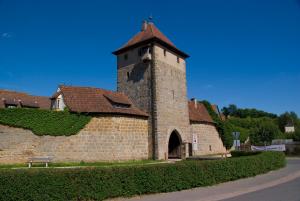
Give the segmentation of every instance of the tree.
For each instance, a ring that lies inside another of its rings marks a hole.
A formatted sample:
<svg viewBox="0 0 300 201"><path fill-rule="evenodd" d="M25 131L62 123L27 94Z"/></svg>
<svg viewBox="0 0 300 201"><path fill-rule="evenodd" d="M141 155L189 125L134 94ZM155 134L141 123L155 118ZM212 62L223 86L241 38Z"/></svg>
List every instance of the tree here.
<svg viewBox="0 0 300 201"><path fill-rule="evenodd" d="M295 133L294 141L295 140L296 141L300 141L300 128L296 128Z"/></svg>
<svg viewBox="0 0 300 201"><path fill-rule="evenodd" d="M238 109L236 105L232 104L231 104L227 107L223 107L222 110L223 114L227 117L228 116L234 116L234 113L235 115Z"/></svg>
<svg viewBox="0 0 300 201"><path fill-rule="evenodd" d="M225 133L225 125L224 123L212 108L211 104L208 101L204 100L199 102L203 104L206 108L209 114L212 118L215 123L215 125L222 140L224 146L228 149L230 149L232 147L233 143L233 138L231 132L229 135L226 131Z"/></svg>
<svg viewBox="0 0 300 201"><path fill-rule="evenodd" d="M286 112L282 114L278 117L278 125L281 131L284 132L285 132L285 126L288 124L293 124L296 128L297 130L298 126L300 129L299 120L297 114L294 112Z"/></svg>
<svg viewBox="0 0 300 201"><path fill-rule="evenodd" d="M239 108L235 105L233 104L231 104L227 107L223 107L222 110L223 114L227 117L229 116L233 117L232 116L241 118L245 118L249 117L254 118L266 117L273 118L277 118L277 115L272 113L264 112L266 111L259 110L252 108L244 108L246 109Z"/></svg>
<svg viewBox="0 0 300 201"><path fill-rule="evenodd" d="M254 126L254 127L250 129L250 138L251 144L258 145L270 144L272 141L276 136L280 136L280 131L277 125L272 121L266 119L259 122Z"/></svg>

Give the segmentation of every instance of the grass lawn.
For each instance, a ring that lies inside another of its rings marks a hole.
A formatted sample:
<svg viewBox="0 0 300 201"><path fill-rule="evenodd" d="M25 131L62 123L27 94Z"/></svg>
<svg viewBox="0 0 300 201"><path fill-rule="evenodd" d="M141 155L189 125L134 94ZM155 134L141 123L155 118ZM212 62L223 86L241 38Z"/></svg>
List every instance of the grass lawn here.
<svg viewBox="0 0 300 201"><path fill-rule="evenodd" d="M132 160L132 161L112 162L75 162L55 163L49 163L49 168L70 168L75 167L73 168L82 167L110 167L129 166L134 166L149 165L154 164L165 163L165 161L151 160ZM11 169L28 168L28 164L26 163L22 163L20 164L0 164L0 169ZM32 167L33 168L40 168L45 167L45 164L39 163L34 163Z"/></svg>

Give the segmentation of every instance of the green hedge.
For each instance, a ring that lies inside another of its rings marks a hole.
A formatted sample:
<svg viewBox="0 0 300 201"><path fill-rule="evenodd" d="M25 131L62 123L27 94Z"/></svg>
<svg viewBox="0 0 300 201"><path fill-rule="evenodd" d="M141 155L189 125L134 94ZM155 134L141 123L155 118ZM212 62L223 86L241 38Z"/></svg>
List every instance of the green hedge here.
<svg viewBox="0 0 300 201"><path fill-rule="evenodd" d="M103 200L109 198L123 196L130 196L142 194L177 191L197 187L213 185L219 183L257 175L276 169L283 167L285 164L284 154L276 152L265 152L258 155L234 158L224 160L210 161L185 161L172 164L167 164L129 167L101 168L63 169L44 169L0 170L0 200L10 201L14 200L33 201L40 201L89 200Z"/></svg>
<svg viewBox="0 0 300 201"><path fill-rule="evenodd" d="M12 109L0 109L0 124L8 125L10 126L23 128L32 130L36 135L50 135L54 136L67 135L65 136L76 134L90 121L91 117L79 114L72 114L66 111L60 112L55 111L34 109L20 108L16 108Z"/></svg>
<svg viewBox="0 0 300 201"><path fill-rule="evenodd" d="M262 153L259 151L232 151L230 152L233 158L234 157L249 156L256 155Z"/></svg>

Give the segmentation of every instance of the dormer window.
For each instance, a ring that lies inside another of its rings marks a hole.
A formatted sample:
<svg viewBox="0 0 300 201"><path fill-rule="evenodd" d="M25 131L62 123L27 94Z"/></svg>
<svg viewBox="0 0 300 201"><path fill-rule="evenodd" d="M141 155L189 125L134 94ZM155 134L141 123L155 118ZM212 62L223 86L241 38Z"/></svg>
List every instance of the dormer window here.
<svg viewBox="0 0 300 201"><path fill-rule="evenodd" d="M4 102L5 107L8 108L16 108L17 107L19 103L14 99L5 99Z"/></svg>
<svg viewBox="0 0 300 201"><path fill-rule="evenodd" d="M130 105L126 104L118 103L111 102L113 103L111 103L114 108L119 108L126 109L130 108Z"/></svg>
<svg viewBox="0 0 300 201"><path fill-rule="evenodd" d="M112 94L104 94L104 98L105 96L106 98L110 103L113 108L119 108L126 109L131 108L131 104L128 100L124 99L121 98Z"/></svg>

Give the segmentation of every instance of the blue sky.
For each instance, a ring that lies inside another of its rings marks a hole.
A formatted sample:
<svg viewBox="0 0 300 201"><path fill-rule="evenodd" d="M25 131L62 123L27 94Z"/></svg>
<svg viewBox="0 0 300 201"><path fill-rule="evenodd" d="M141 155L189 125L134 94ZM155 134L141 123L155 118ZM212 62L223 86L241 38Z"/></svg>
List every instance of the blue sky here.
<svg viewBox="0 0 300 201"><path fill-rule="evenodd" d="M60 83L83 86L91 86L114 90L116 89L116 58L110 53L122 45L140 29L141 21L152 14L157 27L175 43L177 47L186 52L191 56L187 61L187 72L188 94L189 98L206 99L221 106L233 103L241 107L258 108L269 112L280 113L287 111L294 111L300 114L300 0L247 0L173 1L132 1L52 0L0 0L0 88L22 91L37 95L52 95Z"/></svg>

